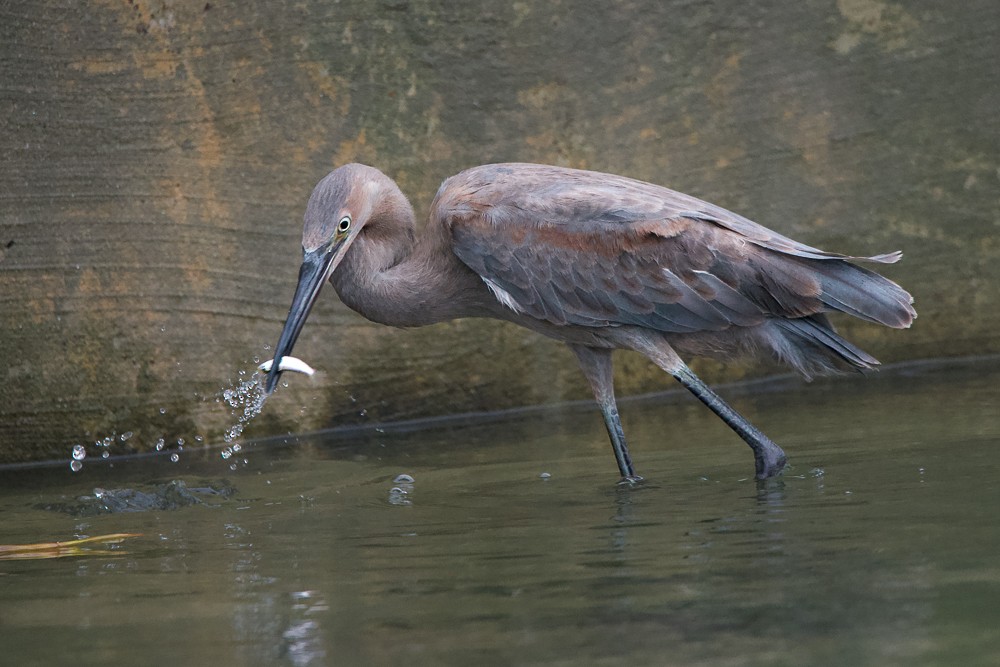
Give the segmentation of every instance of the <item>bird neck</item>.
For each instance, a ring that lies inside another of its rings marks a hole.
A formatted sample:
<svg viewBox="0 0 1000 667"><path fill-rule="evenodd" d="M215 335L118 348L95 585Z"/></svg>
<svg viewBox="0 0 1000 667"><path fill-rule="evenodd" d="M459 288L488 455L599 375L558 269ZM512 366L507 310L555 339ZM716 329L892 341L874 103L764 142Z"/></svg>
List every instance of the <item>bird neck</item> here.
<svg viewBox="0 0 1000 667"><path fill-rule="evenodd" d="M431 220L418 240L414 238L414 212L402 194L392 183L392 190L381 199L385 203L367 223L331 277L331 282L345 304L371 321L398 327L422 326L461 317L479 316L477 293L485 290L485 284L452 253L445 228Z"/></svg>

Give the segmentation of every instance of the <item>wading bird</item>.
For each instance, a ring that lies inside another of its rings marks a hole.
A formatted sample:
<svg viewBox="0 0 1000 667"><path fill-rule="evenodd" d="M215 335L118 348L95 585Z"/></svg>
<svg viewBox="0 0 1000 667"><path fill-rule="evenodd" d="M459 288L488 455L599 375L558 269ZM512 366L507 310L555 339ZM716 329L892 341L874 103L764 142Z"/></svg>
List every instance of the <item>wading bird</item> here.
<svg viewBox="0 0 1000 667"><path fill-rule="evenodd" d="M423 235L416 239L414 210L395 182L373 167L349 163L329 173L314 188L304 215L303 259L296 290L264 388L271 393L323 284L329 280L345 304L371 321L399 327L421 326L462 317L488 317L512 322L567 344L574 351L600 407L623 481L639 481L629 455L613 391L612 350L625 349L637 351L675 378L730 426L753 450L757 479L775 476L785 466L785 452L705 385L682 360L681 354L727 358L759 352L768 353L806 375L847 369L868 370L879 362L837 334L825 313L840 312L895 328L907 328L916 315L910 295L897 284L850 261L894 263L901 253L856 258L824 251L799 243L717 206L659 186L615 175L532 164L495 164L472 168L446 180L436 194Z"/></svg>

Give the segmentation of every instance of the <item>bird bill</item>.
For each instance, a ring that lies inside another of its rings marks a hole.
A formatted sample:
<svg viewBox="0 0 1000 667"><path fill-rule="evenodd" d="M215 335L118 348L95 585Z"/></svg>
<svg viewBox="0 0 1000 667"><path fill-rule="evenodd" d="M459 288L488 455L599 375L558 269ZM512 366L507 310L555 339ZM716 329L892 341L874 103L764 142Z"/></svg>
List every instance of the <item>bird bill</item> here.
<svg viewBox="0 0 1000 667"><path fill-rule="evenodd" d="M278 370L281 371L289 371L296 372L311 376L315 373L315 370L305 362L297 358L289 356L282 356ZM273 362L273 358L259 365L259 369L265 373L270 372Z"/></svg>

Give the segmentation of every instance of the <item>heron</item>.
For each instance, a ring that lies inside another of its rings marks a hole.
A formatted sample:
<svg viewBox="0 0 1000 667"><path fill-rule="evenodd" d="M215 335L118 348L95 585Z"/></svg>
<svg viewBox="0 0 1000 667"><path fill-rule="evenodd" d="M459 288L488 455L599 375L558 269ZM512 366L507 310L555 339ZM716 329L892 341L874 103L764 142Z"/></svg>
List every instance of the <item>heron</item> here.
<svg viewBox="0 0 1000 667"><path fill-rule="evenodd" d="M568 345L578 360L602 414L623 483L640 482L629 453L614 393L612 352L621 349L638 352L682 384L744 440L753 452L757 480L778 475L787 463L784 451L701 380L682 359L702 355L726 360L757 355L774 357L805 376L875 367L880 362L838 334L827 315L834 311L893 328L908 328L916 316L911 295L894 282L855 262L890 264L902 258L900 251L863 258L828 252L800 243L718 206L668 188L622 176L548 165L508 163L476 166L444 180L432 202L428 220L418 237L414 210L396 183L376 168L360 164L341 165L319 181L306 204L302 242L303 258L292 302L264 386L269 396L324 284L330 282L344 304L371 321L396 327L417 327L459 318L491 318L513 323Z"/></svg>

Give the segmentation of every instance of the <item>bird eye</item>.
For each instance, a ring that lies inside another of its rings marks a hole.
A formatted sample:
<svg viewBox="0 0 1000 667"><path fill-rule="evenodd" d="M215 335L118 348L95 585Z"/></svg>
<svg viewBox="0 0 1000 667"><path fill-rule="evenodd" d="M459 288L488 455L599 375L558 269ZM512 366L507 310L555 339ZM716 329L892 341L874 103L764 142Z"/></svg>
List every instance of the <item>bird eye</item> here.
<svg viewBox="0 0 1000 667"><path fill-rule="evenodd" d="M345 216L339 221L337 229L340 234L346 233L350 228L351 224L351 220L350 216Z"/></svg>

